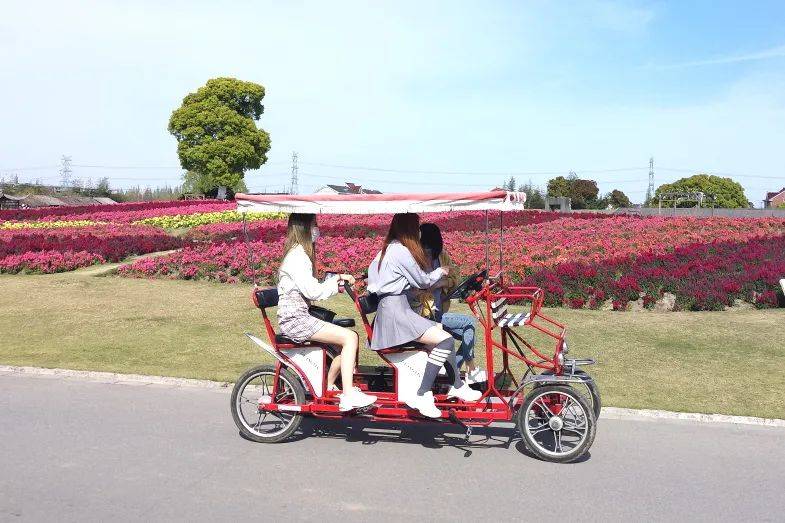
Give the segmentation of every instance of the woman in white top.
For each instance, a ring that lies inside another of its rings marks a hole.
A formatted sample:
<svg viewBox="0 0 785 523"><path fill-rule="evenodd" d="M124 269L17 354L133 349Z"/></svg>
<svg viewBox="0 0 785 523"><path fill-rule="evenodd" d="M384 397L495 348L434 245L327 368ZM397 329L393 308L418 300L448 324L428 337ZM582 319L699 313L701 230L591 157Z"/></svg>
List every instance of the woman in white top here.
<svg viewBox="0 0 785 523"><path fill-rule="evenodd" d="M339 370L342 378L343 391L340 397L339 410L345 411L369 406L376 401L376 397L365 394L353 386L353 372L358 349L358 337L356 332L321 320L309 314L308 308L311 300L323 300L339 293L339 284L343 282L354 283L352 275L344 274L319 282L315 277L315 242L319 235L315 214L291 214L288 223L283 259L278 273L278 287L279 299L277 315L281 334L298 343L312 341L342 347L341 354L334 359L327 376L328 390L336 390L335 383Z"/></svg>

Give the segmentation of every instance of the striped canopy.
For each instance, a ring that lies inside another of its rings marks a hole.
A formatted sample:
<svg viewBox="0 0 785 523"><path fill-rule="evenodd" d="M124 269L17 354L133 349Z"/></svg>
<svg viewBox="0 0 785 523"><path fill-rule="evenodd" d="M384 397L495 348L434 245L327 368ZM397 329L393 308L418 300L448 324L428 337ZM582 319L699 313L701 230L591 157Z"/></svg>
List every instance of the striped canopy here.
<svg viewBox="0 0 785 523"><path fill-rule="evenodd" d="M394 194L321 194L293 195L245 194L239 193L235 195L238 211L242 213L250 211L259 212L308 213L317 214L376 214L440 212L455 211L486 210L510 211L523 209L526 197L525 193L502 191L491 191L487 192Z"/></svg>

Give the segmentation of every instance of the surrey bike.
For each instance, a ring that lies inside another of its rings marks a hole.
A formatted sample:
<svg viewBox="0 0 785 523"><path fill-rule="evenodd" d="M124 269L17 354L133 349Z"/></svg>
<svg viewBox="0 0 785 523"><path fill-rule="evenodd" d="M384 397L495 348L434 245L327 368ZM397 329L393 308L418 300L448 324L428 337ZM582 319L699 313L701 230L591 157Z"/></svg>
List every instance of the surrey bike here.
<svg viewBox="0 0 785 523"><path fill-rule="evenodd" d="M593 444L601 402L596 382L581 368L595 361L567 358L566 326L542 312L545 295L543 289L510 284L503 274L503 212L523 209L523 195L501 191L481 193L350 195L236 195L239 210L333 214L375 214L405 212L485 211L485 268L465 278L448 297L466 302L484 334L487 383L477 385L484 395L475 403L446 398L449 380L440 377L433 388L437 406L443 412L441 421L465 426L468 439L472 428L502 421L514 421L528 449L539 458L555 462L571 462L583 456ZM273 364L256 366L246 371L236 382L231 399L232 416L243 436L253 441L276 443L295 433L304 416L332 419L356 417L385 422L433 422L406 406L407 394L414 394L420 384L428 353L417 343L374 351L380 360L378 365L359 365L354 380L357 387L378 397L377 403L362 411L339 412L337 393L326 389L326 373L336 352L332 347L314 342L297 343L275 332L268 312L279 303L276 288L254 289L251 298L262 314L266 340L250 333L245 334L275 360ZM342 290L354 302L368 342L374 336L372 319L379 301L374 294L359 294L346 284ZM489 210L499 210L499 271L489 275ZM356 327L354 318L338 318L328 309L314 308L311 313L326 321L346 327ZM552 348L541 348L546 341ZM516 364L521 375L516 377Z"/></svg>

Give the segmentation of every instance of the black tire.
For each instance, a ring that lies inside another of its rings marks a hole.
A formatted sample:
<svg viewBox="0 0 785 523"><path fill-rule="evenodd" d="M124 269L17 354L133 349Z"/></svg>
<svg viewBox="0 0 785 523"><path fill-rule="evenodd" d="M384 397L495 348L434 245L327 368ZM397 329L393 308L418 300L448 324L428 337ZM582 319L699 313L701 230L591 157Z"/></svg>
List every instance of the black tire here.
<svg viewBox="0 0 785 523"><path fill-rule="evenodd" d="M302 414L295 412L273 412L259 413L258 408L259 396L272 388L275 372L275 365L260 365L248 369L237 381L232 392L230 406L233 419L243 437L256 442L267 443L276 443L284 440L291 436L298 428L302 421ZM305 392L299 378L286 368L282 368L279 375L279 387L281 387L276 402L285 402L295 404L303 404L305 400ZM246 391L248 385L255 381L259 382L255 386L260 390ZM258 415L258 419L253 423L247 418L247 414Z"/></svg>
<svg viewBox="0 0 785 523"><path fill-rule="evenodd" d="M602 405L599 389L595 381L592 379L579 384L575 383L564 384L569 385L578 390L584 397L591 407L594 413L596 422L599 422ZM579 369L573 374L580 376L590 376L584 371ZM547 370L541 373L543 375L553 375L553 371ZM584 391L580 389L586 389Z"/></svg>
<svg viewBox="0 0 785 523"><path fill-rule="evenodd" d="M516 417L516 424L526 446L536 457L545 461L564 463L572 462L582 457L592 445L596 432L596 420L593 412L584 397L572 387L560 385L545 385L532 389L527 395ZM556 413L551 412L551 407L546 405L546 398L554 401L566 409ZM531 422L538 423L532 427ZM549 438L553 443L549 444Z"/></svg>

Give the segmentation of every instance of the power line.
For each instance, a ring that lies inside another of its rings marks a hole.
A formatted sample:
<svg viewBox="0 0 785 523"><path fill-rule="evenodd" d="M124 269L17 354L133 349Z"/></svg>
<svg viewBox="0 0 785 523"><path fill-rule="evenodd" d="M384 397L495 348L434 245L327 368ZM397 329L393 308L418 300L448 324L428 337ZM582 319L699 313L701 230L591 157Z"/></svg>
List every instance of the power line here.
<svg viewBox="0 0 785 523"><path fill-rule="evenodd" d="M441 185L482 187L486 187L489 183L465 184L457 184L450 181L428 182L411 182L407 180L395 179L382 179L378 178L369 180L378 183L400 183L420 185ZM300 173L308 177L333 180L345 181L345 176L325 175L317 174L306 172ZM621 183L640 183L641 179L628 179L624 180L594 180L595 182L600 183L620 184Z"/></svg>
<svg viewBox="0 0 785 523"><path fill-rule="evenodd" d="M474 184L458 184L446 181L434 182L417 182L387 179L377 179L372 181L376 183L392 183L397 184L404 183L407 185L418 185L441 186L445 185L469 187L487 187L488 183ZM311 178L345 181L345 177L325 175L321 175L303 172L302 174Z"/></svg>
<svg viewBox="0 0 785 523"><path fill-rule="evenodd" d="M0 168L0 171L25 171L36 170L59 169L62 165L50 165L46 166L38 166L26 167L4 168Z"/></svg>
<svg viewBox="0 0 785 523"><path fill-rule="evenodd" d="M298 162L307 165L341 169L403 174L461 175L490 176L506 177L511 176L550 175L570 174L570 169L539 171L449 171L383 168L312 162ZM145 170L172 170L183 171L182 167L170 165L111 165L89 164L75 164L71 163L69 167L74 167L90 169ZM703 172L716 175L743 178L782 179L782 176L771 176L713 171L704 169L686 168L658 167L660 170L672 172L687 173L698 173ZM592 169L573 169L578 175L619 172L646 171L647 167L622 167L620 168ZM62 169L62 164L55 165L16 167L0 168L0 171L26 171L56 169ZM286 164L286 162L267 162L265 166ZM653 168L653 159L651 159L648 169L650 176Z"/></svg>
<svg viewBox="0 0 785 523"><path fill-rule="evenodd" d="M388 173L407 174L459 175L494 176L518 176L541 175L551 175L568 174L570 169L554 171L453 171L418 170L406 169L395 169L375 167L350 166L345 165L310 162L301 162L305 165L352 170L384 172ZM634 171L646 170L644 167L625 167L623 168L575 170L575 171L582 174Z"/></svg>
<svg viewBox="0 0 785 523"><path fill-rule="evenodd" d="M108 169L129 170L177 170L179 171L186 170L181 167L165 166L123 166L101 165L94 165L74 164L75 167L84 168Z"/></svg>

